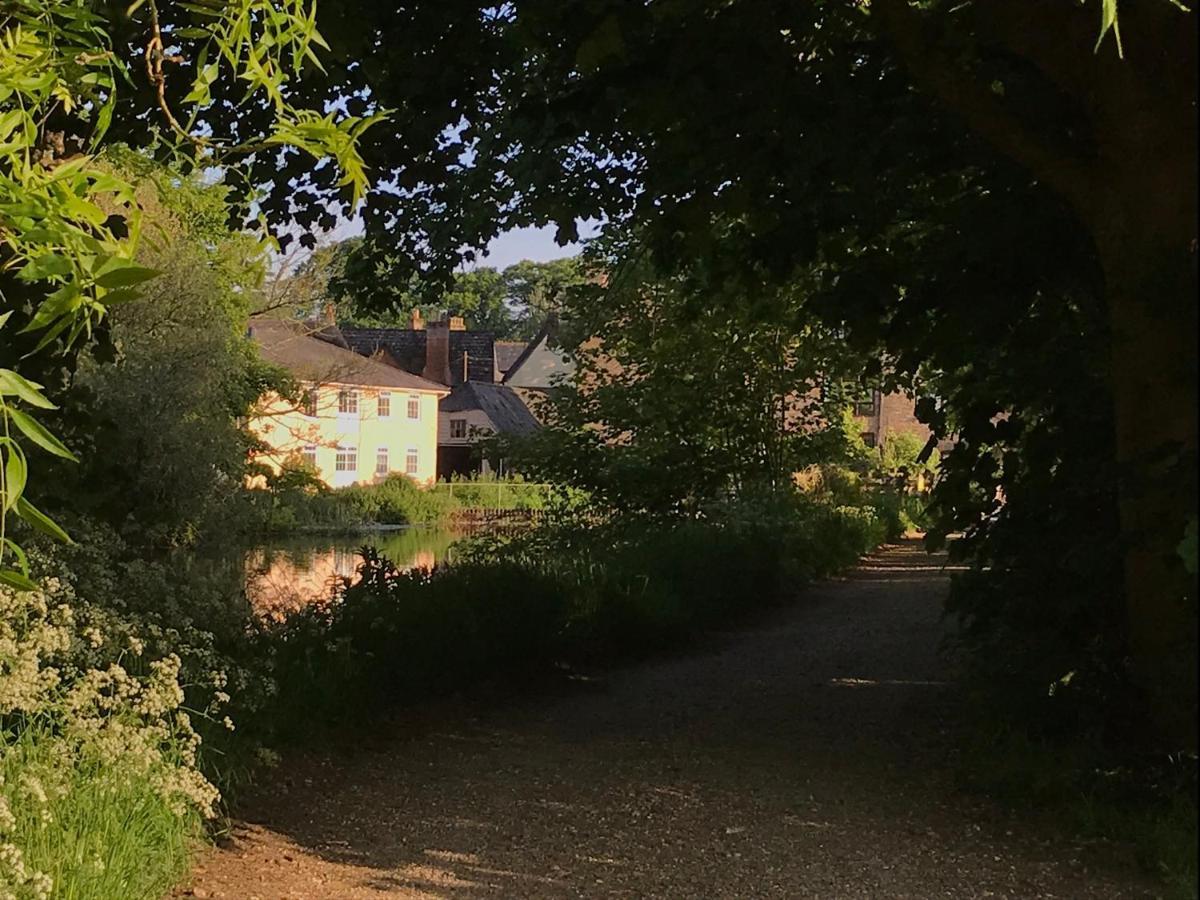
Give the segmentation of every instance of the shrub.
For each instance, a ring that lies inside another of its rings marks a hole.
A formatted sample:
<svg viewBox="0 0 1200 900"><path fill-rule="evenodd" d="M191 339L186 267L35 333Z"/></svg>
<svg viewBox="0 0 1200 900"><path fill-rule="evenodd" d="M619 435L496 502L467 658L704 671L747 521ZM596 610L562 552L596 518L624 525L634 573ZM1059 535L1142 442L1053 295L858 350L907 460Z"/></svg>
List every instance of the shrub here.
<svg viewBox="0 0 1200 900"><path fill-rule="evenodd" d="M197 753L200 741L184 709L178 656L146 661L142 644L133 632L118 638L94 627L80 628L72 608L46 592L16 593L0 590L0 891L19 897L80 896L112 899L159 895L169 888L184 868L191 842L199 836L202 818L213 815L219 792L198 770ZM122 639L119 649L105 645Z"/></svg>
<svg viewBox="0 0 1200 900"><path fill-rule="evenodd" d="M542 663L557 631L563 604L554 582L514 565L465 565L433 572L401 572L369 548L365 548L360 581L343 589L327 604L310 605L291 616L270 635L282 697L272 712L283 734L293 733L313 720L353 718L405 700L452 691L482 675Z"/></svg>
<svg viewBox="0 0 1200 900"><path fill-rule="evenodd" d="M273 714L291 733L308 722L343 721L378 711L380 706L458 689L482 677L583 660L598 661L646 655L781 598L790 587L844 568L884 538L884 527L873 510L789 498L785 500L731 503L705 511L703 518L679 521L577 514L508 538L491 536L465 543L453 568L403 573L367 547L358 583L342 586L328 603L304 608L277 626L265 638L272 648L281 695Z"/></svg>
<svg viewBox="0 0 1200 900"><path fill-rule="evenodd" d="M304 479L293 470L288 470L286 478L277 478L260 503L270 507L264 516L268 530L285 531L301 527L354 528L371 525L433 524L445 521L457 504L456 499L446 494L421 487L405 475L395 474L378 483L331 489L314 479Z"/></svg>
<svg viewBox="0 0 1200 900"><path fill-rule="evenodd" d="M235 739L220 717L194 716L192 725L203 736L200 763L205 774L226 792L246 773L257 753L256 741L266 738L263 711L275 693L268 657L257 636L258 625L244 591L245 568L236 563L220 566L190 554L167 554L154 559L143 558L108 527L79 518L71 526L78 543L70 545L35 543L30 545L30 563L49 605L71 609L74 632L104 635L101 646L76 638L66 660L75 668L129 665L129 645L142 646L144 659L163 658L173 655L180 660L182 683L186 685L185 707L205 711L214 696L224 697L223 712L244 725Z"/></svg>

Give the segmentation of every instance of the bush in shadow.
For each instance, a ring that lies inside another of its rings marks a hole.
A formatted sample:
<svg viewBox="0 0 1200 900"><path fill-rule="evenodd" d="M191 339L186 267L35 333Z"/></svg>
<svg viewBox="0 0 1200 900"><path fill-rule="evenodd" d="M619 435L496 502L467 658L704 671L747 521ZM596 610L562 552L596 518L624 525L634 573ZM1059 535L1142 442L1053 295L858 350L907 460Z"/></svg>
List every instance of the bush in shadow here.
<svg viewBox="0 0 1200 900"><path fill-rule="evenodd" d="M341 585L327 603L305 608L272 629L266 636L280 694L270 714L282 734L293 734L315 724L331 724L367 717L390 705L455 691L481 679L547 670L555 664L601 663L644 656L681 644L704 630L732 622L751 610L775 604L807 581L844 569L885 538L885 528L871 508L834 506L795 497L782 504L731 504L707 510L701 519L681 521L577 517L544 525L517 536L481 538L463 547L455 566L430 572L402 572L370 548L364 548L359 581Z"/></svg>

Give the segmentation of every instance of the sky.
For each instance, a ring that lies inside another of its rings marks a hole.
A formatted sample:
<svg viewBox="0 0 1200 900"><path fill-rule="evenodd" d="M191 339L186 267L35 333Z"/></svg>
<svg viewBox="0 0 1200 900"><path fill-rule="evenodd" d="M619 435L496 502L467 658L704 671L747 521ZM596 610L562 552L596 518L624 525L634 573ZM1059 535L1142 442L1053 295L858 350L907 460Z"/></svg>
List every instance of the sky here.
<svg viewBox="0 0 1200 900"><path fill-rule="evenodd" d="M555 226L546 226L541 228L522 228L510 230L491 241L479 265L503 269L508 266L526 259L542 262L563 257L576 255L582 248L580 244L572 243L560 247L554 240Z"/></svg>
<svg viewBox="0 0 1200 900"><path fill-rule="evenodd" d="M574 242L560 247L554 240L555 229L553 225L539 228L530 227L513 229L492 240L489 244L484 255L475 263L473 267L486 266L501 269L526 259L542 262L578 254L583 249L580 244ZM323 235L318 241L322 245L337 242L362 233L361 221L356 220L345 220L333 230ZM589 221L579 223L579 232L584 238L593 236L598 230L597 223Z"/></svg>

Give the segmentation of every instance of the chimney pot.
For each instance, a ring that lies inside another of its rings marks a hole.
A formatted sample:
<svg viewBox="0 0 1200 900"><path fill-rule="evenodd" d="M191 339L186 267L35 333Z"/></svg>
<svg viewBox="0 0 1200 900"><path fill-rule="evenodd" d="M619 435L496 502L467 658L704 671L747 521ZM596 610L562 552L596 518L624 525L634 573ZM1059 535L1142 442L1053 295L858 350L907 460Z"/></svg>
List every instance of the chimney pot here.
<svg viewBox="0 0 1200 900"><path fill-rule="evenodd" d="M422 319L420 308L414 307L411 311L411 330L418 331L424 329L425 325Z"/></svg>
<svg viewBox="0 0 1200 900"><path fill-rule="evenodd" d="M448 318L449 330L454 331L465 331L466 329L464 318L457 316L452 316Z"/></svg>

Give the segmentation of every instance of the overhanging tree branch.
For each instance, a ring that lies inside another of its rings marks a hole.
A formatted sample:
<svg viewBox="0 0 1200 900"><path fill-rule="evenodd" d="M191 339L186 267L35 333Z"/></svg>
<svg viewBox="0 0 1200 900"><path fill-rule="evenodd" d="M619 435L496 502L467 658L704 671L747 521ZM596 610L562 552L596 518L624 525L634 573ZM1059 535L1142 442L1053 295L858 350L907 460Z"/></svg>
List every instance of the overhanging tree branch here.
<svg viewBox="0 0 1200 900"><path fill-rule="evenodd" d="M937 99L945 108L962 118L969 128L1006 156L1029 170L1032 174L1066 199L1081 213L1090 209L1094 175L1088 164L1051 146L1005 104L1003 98L977 80L954 60L946 49L930 39L925 18L906 0L875 0L871 5L872 16L877 17L883 34L891 43L917 86Z"/></svg>

